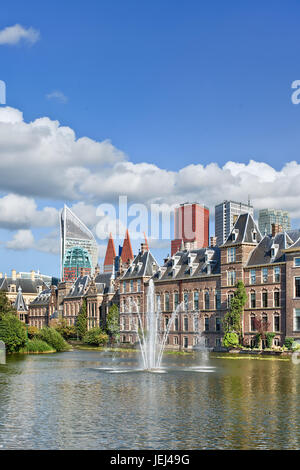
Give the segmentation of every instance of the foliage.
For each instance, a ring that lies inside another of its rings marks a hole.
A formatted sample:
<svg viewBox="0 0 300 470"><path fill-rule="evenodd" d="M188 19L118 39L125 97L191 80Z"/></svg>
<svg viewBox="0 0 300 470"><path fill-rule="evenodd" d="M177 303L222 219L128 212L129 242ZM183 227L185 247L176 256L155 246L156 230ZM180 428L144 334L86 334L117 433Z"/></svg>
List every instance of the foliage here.
<svg viewBox="0 0 300 470"><path fill-rule="evenodd" d="M84 339L83 338L87 331L87 304L86 299L83 299L83 302L76 320L75 329L76 329L76 333L80 339Z"/></svg>
<svg viewBox="0 0 300 470"><path fill-rule="evenodd" d="M238 346L239 342L239 338L237 334L238 333L232 332L226 332L223 339L223 346L228 348L230 347L234 347Z"/></svg>
<svg viewBox="0 0 300 470"><path fill-rule="evenodd" d="M284 344L289 350L292 349L292 345L294 341L294 339L290 337L286 337L284 343Z"/></svg>
<svg viewBox="0 0 300 470"><path fill-rule="evenodd" d="M238 281L234 295L235 296L231 299L230 308L224 317L223 324L225 335L226 333L235 332L241 339L242 333L242 317L244 309L247 299L247 295L245 287L243 281Z"/></svg>
<svg viewBox="0 0 300 470"><path fill-rule="evenodd" d="M107 315L106 322L106 332L107 332L109 336L111 341L119 341L120 334L119 317L119 310L116 304L113 304L110 308Z"/></svg>
<svg viewBox="0 0 300 470"><path fill-rule="evenodd" d="M28 330L27 328L28 333L28 337L31 339L38 335L39 329L37 327L33 326L28 326Z"/></svg>
<svg viewBox="0 0 300 470"><path fill-rule="evenodd" d="M53 324L53 328L61 334L63 338L67 340L71 338L76 338L77 334L76 328L75 325L68 325L66 319L62 317L61 317Z"/></svg>
<svg viewBox="0 0 300 470"><path fill-rule="evenodd" d="M97 327L86 332L86 333L83 338L83 342L86 344L99 346L107 344L109 338L108 336L101 328Z"/></svg>
<svg viewBox="0 0 300 470"><path fill-rule="evenodd" d="M12 306L12 305L5 292L1 291L0 294L0 320L4 315L8 314L12 314L16 313L16 311Z"/></svg>
<svg viewBox="0 0 300 470"><path fill-rule="evenodd" d="M69 346L60 333L53 328L49 327L45 327L39 330L38 336L36 337L44 341L54 348L57 352L64 351L69 349Z"/></svg>
<svg viewBox="0 0 300 470"><path fill-rule="evenodd" d="M12 314L7 313L0 319L0 339L5 343L7 352L18 352L21 348L25 346L27 341L27 336L26 329L24 325L16 316Z"/></svg>
<svg viewBox="0 0 300 470"><path fill-rule="evenodd" d="M24 348L22 348L20 352L30 353L31 352L48 352L53 351L53 347L52 347L44 341L40 339L35 338L31 340L26 341L28 342L27 343Z"/></svg>
<svg viewBox="0 0 300 470"><path fill-rule="evenodd" d="M266 344L267 348L272 348L273 339L276 335L277 334L272 332L268 332L265 334L266 338Z"/></svg>
<svg viewBox="0 0 300 470"><path fill-rule="evenodd" d="M261 333L257 333L255 336L255 347L259 349L261 348L261 341L262 337Z"/></svg>

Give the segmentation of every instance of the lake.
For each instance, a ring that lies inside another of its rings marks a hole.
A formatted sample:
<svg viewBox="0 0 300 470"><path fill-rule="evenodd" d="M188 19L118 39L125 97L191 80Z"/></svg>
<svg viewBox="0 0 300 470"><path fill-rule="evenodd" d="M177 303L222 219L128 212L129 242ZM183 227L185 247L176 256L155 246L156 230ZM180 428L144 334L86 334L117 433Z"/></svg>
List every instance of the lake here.
<svg viewBox="0 0 300 470"><path fill-rule="evenodd" d="M184 356L165 354L163 361L164 373L154 373L138 371L138 354L75 350L65 353L34 355L14 355L8 356L6 365L0 365L0 449L220 449L300 449L300 365L296 365L288 358L247 358L210 353L207 357L199 353Z"/></svg>

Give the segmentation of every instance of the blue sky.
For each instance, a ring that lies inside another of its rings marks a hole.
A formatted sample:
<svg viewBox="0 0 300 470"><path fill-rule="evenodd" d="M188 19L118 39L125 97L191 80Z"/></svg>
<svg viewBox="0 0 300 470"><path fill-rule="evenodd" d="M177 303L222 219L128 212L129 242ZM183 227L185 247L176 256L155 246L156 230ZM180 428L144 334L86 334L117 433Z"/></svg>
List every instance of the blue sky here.
<svg viewBox="0 0 300 470"><path fill-rule="evenodd" d="M249 175L280 171L288 162L299 161L300 132L300 107L291 103L291 83L300 77L299 63L300 35L299 24L300 4L296 1L187 1L89 1L9 1L1 13L0 30L17 24L40 31L39 40L32 44L21 41L14 45L0 44L0 78L7 83L7 106L22 111L26 123L46 116L74 130L78 138L86 136L99 143L109 139L114 147L124 153L125 160L135 165L145 162L177 175L179 171L192 165L209 165L215 162L221 169L228 161L245 164L245 175L239 176L241 183ZM18 185L0 184L1 196L13 193L34 199L40 211L47 205L57 209L65 202L72 206L80 201L96 205L105 200L115 202L111 194L85 191L84 195L62 194L53 184L53 193L33 186L43 169L32 166L37 178L25 189ZM0 224L2 271L8 271L13 267L22 270L40 267L44 272L57 274L57 255L32 249L8 250L5 243L13 238L15 231ZM210 187L201 192L199 178L199 197L196 189L190 192L188 175L183 183L176 180L170 192L173 203L192 196L211 207L217 202L218 194L213 196ZM277 174L264 202L260 191L256 206L275 206L290 210L294 218L294 224L298 225L297 193L291 203L288 193L277 199L272 196L283 175ZM256 198L256 185L251 183L240 194L227 183L220 197L246 199L250 190L252 199ZM35 238L56 228L29 227ZM268 167L247 167L250 160L265 163ZM141 194L132 192L131 201L141 201ZM292 169L284 181L292 181ZM147 203L159 194L146 196ZM82 152L82 167L87 166ZM259 182L263 187L270 177ZM92 172L95 164L88 164Z"/></svg>

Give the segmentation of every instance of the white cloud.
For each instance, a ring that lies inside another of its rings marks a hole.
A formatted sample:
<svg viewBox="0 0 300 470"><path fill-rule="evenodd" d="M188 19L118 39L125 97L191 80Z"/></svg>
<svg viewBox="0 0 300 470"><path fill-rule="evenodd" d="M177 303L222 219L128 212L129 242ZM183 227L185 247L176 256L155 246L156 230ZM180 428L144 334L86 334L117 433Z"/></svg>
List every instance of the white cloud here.
<svg viewBox="0 0 300 470"><path fill-rule="evenodd" d="M14 45L18 44L22 40L27 42L33 44L38 41L40 37L40 32L35 29L31 27L26 28L18 24L13 25L15 26L10 26L0 30L0 45Z"/></svg>
<svg viewBox="0 0 300 470"><path fill-rule="evenodd" d="M59 234L57 230L51 232L38 240L35 240L34 236L31 230L21 229L16 232L13 237L10 241L6 242L6 247L9 249L19 251L24 251L30 249L34 249L42 252L49 253L57 255L59 252Z"/></svg>
<svg viewBox="0 0 300 470"><path fill-rule="evenodd" d="M9 241L6 243L6 247L13 250L21 251L33 248L34 246L34 237L31 231L32 230L20 230L14 234L13 239Z"/></svg>
<svg viewBox="0 0 300 470"><path fill-rule="evenodd" d="M66 103L68 100L67 96L64 95L64 93L58 90L56 90L46 95L46 98L49 100L53 100L57 101L61 103Z"/></svg>

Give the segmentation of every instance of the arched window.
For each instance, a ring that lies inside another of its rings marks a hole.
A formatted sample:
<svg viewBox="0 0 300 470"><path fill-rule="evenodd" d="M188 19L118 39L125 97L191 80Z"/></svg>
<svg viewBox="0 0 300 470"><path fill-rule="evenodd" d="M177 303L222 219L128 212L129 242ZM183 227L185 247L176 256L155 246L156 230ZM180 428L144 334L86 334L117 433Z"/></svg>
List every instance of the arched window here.
<svg viewBox="0 0 300 470"><path fill-rule="evenodd" d="M206 311L207 310L210 308L210 299L209 292L207 291L205 291L204 298L204 305L205 303L204 307Z"/></svg>

